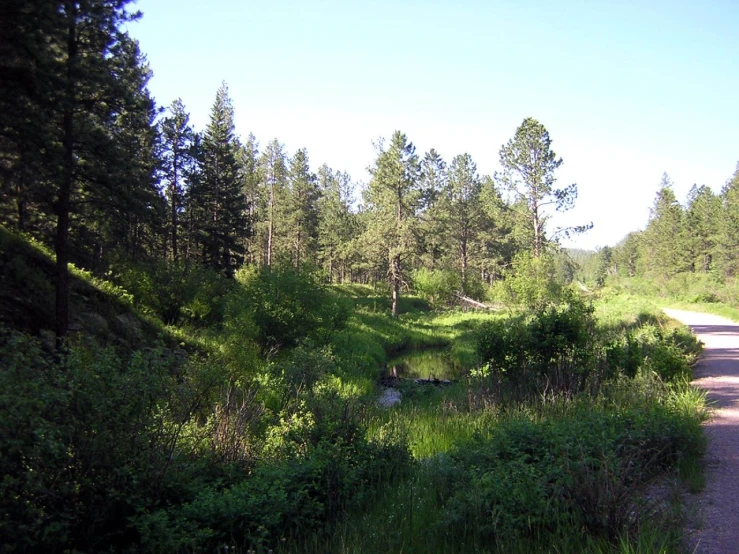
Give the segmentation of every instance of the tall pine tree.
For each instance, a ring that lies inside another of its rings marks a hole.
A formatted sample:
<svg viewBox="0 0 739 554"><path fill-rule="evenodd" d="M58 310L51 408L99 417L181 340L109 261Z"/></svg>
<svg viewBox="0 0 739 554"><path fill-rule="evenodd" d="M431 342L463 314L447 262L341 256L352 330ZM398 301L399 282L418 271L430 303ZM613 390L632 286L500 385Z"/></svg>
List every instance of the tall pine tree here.
<svg viewBox="0 0 739 554"><path fill-rule="evenodd" d="M184 207L184 199L188 175L192 173L194 169L193 147L194 133L189 123L189 116L181 99L176 99L169 108L169 115L162 120L160 124L161 147L160 154L162 162L161 177L169 205L168 230L169 255L174 262L178 262L180 258L180 247L179 240L181 223L180 215Z"/></svg>
<svg viewBox="0 0 739 554"><path fill-rule="evenodd" d="M190 208L196 212L197 231L203 262L231 276L236 266L243 262L243 250L244 238L247 234L245 212L246 204L243 194L239 161L240 146L235 135L233 106L229 97L227 85L223 83L217 93L199 150L199 175L190 188Z"/></svg>
<svg viewBox="0 0 739 554"><path fill-rule="evenodd" d="M645 247L648 254L648 269L657 274L669 277L688 269L687 243L686 239L683 208L677 200L672 187L672 183L665 172L663 177L652 208L648 225L644 235Z"/></svg>
<svg viewBox="0 0 739 554"><path fill-rule="evenodd" d="M286 199L284 212L285 216L285 230L286 238L292 252L292 263L299 270L302 263L315 257L318 223L318 202L320 193L315 175L310 172L308 153L305 149L299 149L289 161L288 181L289 191Z"/></svg>
<svg viewBox="0 0 739 554"><path fill-rule="evenodd" d="M397 316L400 291L404 284L409 258L416 252L415 230L417 222L417 213L422 197L420 187L420 164L413 145L403 133L396 131L393 135L388 148L379 145L377 158L371 169L372 178L366 193L366 199L371 216L370 225L367 231L367 240L376 243L387 259L387 276L392 288L392 316Z"/></svg>

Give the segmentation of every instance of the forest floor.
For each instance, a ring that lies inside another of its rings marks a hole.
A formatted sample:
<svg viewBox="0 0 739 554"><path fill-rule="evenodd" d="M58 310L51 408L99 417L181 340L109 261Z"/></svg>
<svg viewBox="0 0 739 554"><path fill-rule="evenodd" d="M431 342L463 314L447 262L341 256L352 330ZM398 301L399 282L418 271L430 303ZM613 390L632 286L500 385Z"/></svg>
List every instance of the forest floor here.
<svg viewBox="0 0 739 554"><path fill-rule="evenodd" d="M694 384L707 390L713 409L712 418L705 424L708 443L706 457L706 489L695 497L696 512L687 534L690 552L698 554L723 554L736 551L739 540L739 323L716 315L669 309L664 309L667 315L689 326L705 346L704 353L694 372Z"/></svg>

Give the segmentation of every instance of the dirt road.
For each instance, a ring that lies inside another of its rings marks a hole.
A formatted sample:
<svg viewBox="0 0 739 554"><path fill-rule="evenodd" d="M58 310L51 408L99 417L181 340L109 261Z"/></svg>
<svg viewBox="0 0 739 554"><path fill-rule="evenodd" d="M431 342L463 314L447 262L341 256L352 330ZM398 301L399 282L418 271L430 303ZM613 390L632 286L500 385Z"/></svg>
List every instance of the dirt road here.
<svg viewBox="0 0 739 554"><path fill-rule="evenodd" d="M704 354L694 372L694 384L707 389L716 409L711 420L705 425L708 438L706 488L698 497L699 512L695 518L698 529L690 532L690 551L699 554L726 554L739 553L739 324L719 316L678 310L664 309L667 315L689 326L705 345Z"/></svg>

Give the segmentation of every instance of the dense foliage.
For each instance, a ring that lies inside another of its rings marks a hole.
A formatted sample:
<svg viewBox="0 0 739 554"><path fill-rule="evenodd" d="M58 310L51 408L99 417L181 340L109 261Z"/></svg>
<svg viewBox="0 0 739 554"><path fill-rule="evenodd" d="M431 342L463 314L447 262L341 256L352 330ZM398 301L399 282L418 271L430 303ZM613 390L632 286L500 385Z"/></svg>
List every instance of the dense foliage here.
<svg viewBox="0 0 739 554"><path fill-rule="evenodd" d="M639 503L646 481L699 459L704 400L685 383L699 347L685 329L675 327L648 306L632 321L633 306L610 322L572 285L579 267L558 249L557 237L588 228L549 229L550 210L572 208L576 186L554 187L561 162L542 123L527 117L500 151L501 174L481 177L469 153L457 155L447 164L433 148L420 157L408 136L397 130L387 144L380 140L360 204L350 176L324 165L314 174L305 148L290 154L276 138L262 147L253 135L241 141L226 83L219 86L206 128L195 131L180 99L162 112L145 88L151 72L125 25L138 17L125 0L10 2L2 24L0 118L0 551L5 552L319 552L530 551L529 546L573 552L640 533ZM718 197L705 187L693 189L687 209L679 205L665 177L647 229L598 254L595 283L603 287L619 272L676 288L700 278L699 299L736 299L738 172ZM443 347L456 373L443 388L394 376L389 359L400 352ZM404 400L399 408L378 408L378 383L391 384ZM460 302L487 309L476 300L494 300L509 313L451 311ZM603 294L601 307L619 297Z"/></svg>

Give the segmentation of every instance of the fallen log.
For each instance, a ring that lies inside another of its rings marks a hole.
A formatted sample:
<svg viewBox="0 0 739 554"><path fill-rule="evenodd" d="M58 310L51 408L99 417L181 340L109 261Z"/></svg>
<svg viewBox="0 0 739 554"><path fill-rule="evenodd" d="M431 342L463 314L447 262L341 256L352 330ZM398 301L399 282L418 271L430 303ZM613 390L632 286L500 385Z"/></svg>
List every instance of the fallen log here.
<svg viewBox="0 0 739 554"><path fill-rule="evenodd" d="M462 302L470 305L478 309L492 310L492 307L468 297L460 294L456 294L457 298Z"/></svg>

